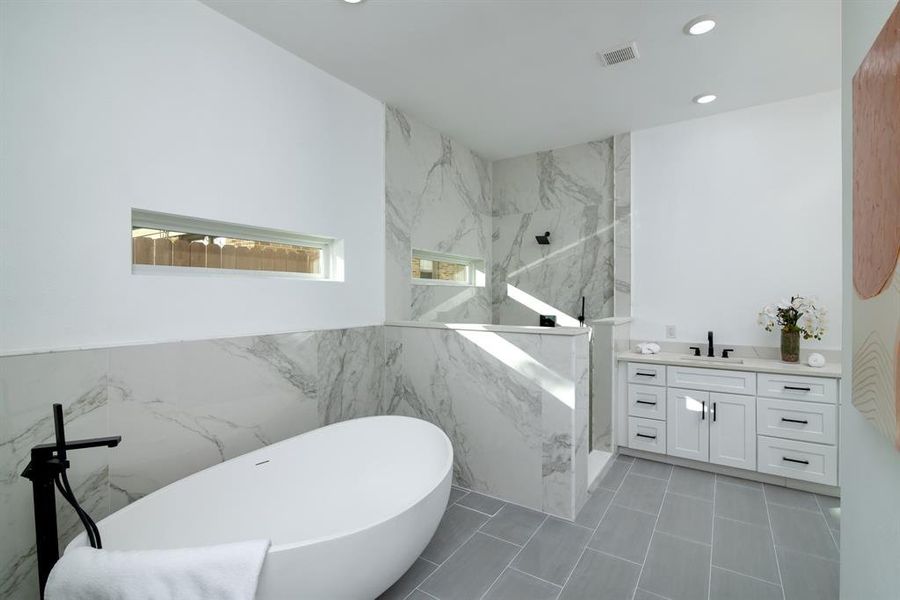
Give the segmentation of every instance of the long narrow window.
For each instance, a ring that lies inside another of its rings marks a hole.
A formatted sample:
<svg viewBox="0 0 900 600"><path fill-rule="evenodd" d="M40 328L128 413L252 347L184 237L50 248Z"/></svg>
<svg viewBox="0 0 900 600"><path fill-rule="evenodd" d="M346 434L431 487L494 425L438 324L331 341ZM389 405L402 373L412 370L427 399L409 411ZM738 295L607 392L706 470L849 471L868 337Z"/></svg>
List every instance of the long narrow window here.
<svg viewBox="0 0 900 600"><path fill-rule="evenodd" d="M411 269L413 282L420 284L455 285L467 286L484 285L478 281L483 278L483 261L476 259L413 249Z"/></svg>
<svg viewBox="0 0 900 600"><path fill-rule="evenodd" d="M291 275L319 279L337 279L335 240L282 231L151 212L134 209L132 213L132 264L135 272L169 270L202 272L206 269L224 273L230 271L255 271L264 274Z"/></svg>

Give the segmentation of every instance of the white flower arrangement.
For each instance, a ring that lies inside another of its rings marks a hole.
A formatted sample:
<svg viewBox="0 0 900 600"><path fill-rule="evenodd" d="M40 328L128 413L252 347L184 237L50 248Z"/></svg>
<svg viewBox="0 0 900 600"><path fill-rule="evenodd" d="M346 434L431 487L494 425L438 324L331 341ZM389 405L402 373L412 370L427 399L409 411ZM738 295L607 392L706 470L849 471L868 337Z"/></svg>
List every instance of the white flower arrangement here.
<svg viewBox="0 0 900 600"><path fill-rule="evenodd" d="M766 305L759 313L758 323L764 327L766 331L773 331L777 329L787 333L798 332L806 340L812 339L821 340L826 331L827 311L817 306L815 297L794 296L789 299L783 299L780 303Z"/></svg>

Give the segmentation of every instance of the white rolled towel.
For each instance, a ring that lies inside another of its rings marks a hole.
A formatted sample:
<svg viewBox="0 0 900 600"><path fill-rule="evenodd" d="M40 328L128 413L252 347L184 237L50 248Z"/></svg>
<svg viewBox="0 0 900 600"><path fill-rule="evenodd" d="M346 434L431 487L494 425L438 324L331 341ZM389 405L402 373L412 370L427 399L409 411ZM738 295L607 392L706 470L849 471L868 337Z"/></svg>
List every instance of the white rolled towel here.
<svg viewBox="0 0 900 600"><path fill-rule="evenodd" d="M656 354L660 352L661 348L658 344L651 342L647 342L641 343L637 344L638 350L641 354Z"/></svg>
<svg viewBox="0 0 900 600"><path fill-rule="evenodd" d="M99 550L89 547L74 548L65 553L50 572L45 591L46 600L254 600L259 576L269 545L269 540L250 541L195 548L131 551Z"/></svg>

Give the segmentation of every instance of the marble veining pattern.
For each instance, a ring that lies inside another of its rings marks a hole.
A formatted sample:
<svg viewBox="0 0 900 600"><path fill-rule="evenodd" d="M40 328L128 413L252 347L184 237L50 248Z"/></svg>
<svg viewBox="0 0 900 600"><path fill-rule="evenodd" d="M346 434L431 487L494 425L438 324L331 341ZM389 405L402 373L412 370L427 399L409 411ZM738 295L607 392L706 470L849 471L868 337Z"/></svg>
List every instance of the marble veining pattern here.
<svg viewBox="0 0 900 600"><path fill-rule="evenodd" d="M571 518L584 493L575 483L575 466L583 464L586 481L587 446L586 442L588 389L585 362L573 363L573 345L587 345L587 336L568 337L386 326L385 402L388 412L427 419L444 429L454 446L454 478L457 483L489 494L512 498L521 504Z"/></svg>
<svg viewBox="0 0 900 600"><path fill-rule="evenodd" d="M50 404L62 402L70 439L122 434L122 444L114 449L93 449L74 452L69 477L79 501L97 520L162 486L214 464L330 422L380 412L384 356L382 327L372 327L124 347L98 350L0 357L0 503L3 507L0 528L0 597L13 600L37 598L37 582L30 483L20 477L32 445L53 440ZM58 520L61 548L81 530L81 524L69 506L58 500Z"/></svg>
<svg viewBox="0 0 900 600"><path fill-rule="evenodd" d="M630 133L613 136L614 165L614 209L615 231L614 286L614 317L631 317L631 149Z"/></svg>
<svg viewBox="0 0 900 600"><path fill-rule="evenodd" d="M454 254L482 260L489 272L491 261L491 177L488 163L454 140L411 118L389 105L386 111L386 207L386 307L388 320L452 320L470 322L488 322L490 318L489 288L485 286L472 288L424 286L411 284L411 249ZM484 280L490 281L488 271Z"/></svg>
<svg viewBox="0 0 900 600"><path fill-rule="evenodd" d="M31 483L19 475L28 463L31 446L52 441L54 437L51 404L62 403L68 434L73 438L105 435L107 422L107 386L108 350L93 350L0 358L0 484L0 504L3 508L0 526L0 597L12 599L37 598L37 577L34 538ZM69 473L69 479L80 502L100 519L109 513L107 449L90 449L80 451ZM78 530L75 518L67 506L57 502L60 542L66 544Z"/></svg>
<svg viewBox="0 0 900 600"><path fill-rule="evenodd" d="M612 315L614 298L614 182L613 143L610 139L495 162L492 166L494 207L493 236L492 319L497 324L535 325L542 311L573 319L580 314L582 296L586 297L586 318L590 320ZM551 245L537 245L534 235L551 231Z"/></svg>

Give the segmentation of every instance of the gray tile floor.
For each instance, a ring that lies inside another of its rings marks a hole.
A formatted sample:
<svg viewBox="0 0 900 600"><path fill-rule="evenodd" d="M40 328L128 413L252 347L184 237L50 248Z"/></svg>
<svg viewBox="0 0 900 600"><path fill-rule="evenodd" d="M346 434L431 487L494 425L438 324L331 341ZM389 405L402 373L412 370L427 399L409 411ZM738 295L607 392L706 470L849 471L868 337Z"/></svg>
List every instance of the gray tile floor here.
<svg viewBox="0 0 900 600"><path fill-rule="evenodd" d="M574 523L459 488L453 488L447 510L432 541L410 570L380 598L384 600L607 600L837 600L838 590L840 507L837 499L624 456L618 457Z"/></svg>

